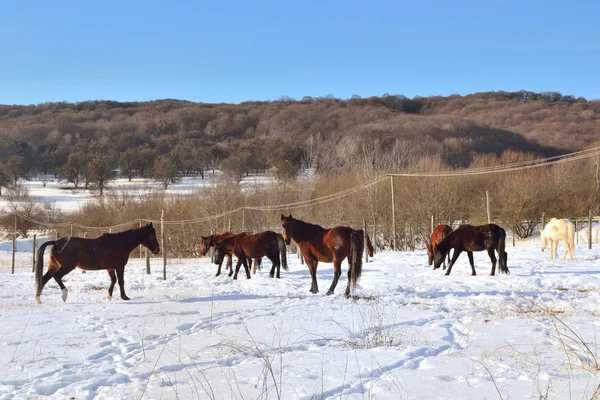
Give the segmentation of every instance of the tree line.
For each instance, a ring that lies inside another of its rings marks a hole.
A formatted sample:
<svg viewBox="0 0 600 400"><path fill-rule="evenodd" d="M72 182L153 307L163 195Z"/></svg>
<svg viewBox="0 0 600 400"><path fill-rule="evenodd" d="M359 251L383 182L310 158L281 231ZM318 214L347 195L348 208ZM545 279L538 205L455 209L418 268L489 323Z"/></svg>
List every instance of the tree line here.
<svg viewBox="0 0 600 400"><path fill-rule="evenodd" d="M295 100L285 96L276 101L229 104L208 104L174 100L142 102L89 101L77 103L49 103L27 106L0 106L0 188L40 174L53 175L77 188L96 188L102 193L107 184L119 174L130 179L137 177L152 178L166 187L184 176L203 175L208 170L222 170L227 178L238 182L249 173L268 173L283 181L293 180L300 172L309 171L324 177L345 174L366 163L378 173L405 171L417 167L422 160L430 158L439 159L443 168L454 169L468 167L481 155L501 156L506 151L518 152L534 157L549 156L581 149L598 142L597 125L600 114L600 103L553 92L539 93L522 91L481 93L465 96L410 98L400 95L363 98L357 96L344 100L332 96Z"/></svg>

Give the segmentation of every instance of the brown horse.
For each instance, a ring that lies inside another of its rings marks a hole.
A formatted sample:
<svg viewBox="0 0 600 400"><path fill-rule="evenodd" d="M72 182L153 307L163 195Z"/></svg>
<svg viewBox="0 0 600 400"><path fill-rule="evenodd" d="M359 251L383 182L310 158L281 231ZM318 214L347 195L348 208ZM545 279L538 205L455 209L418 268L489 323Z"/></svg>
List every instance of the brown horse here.
<svg viewBox="0 0 600 400"><path fill-rule="evenodd" d="M254 234L250 234L242 233L230 236L217 243L216 246L215 264L222 263L224 257L228 252L234 254L238 259L233 279L236 279L241 265L243 263L248 279L250 279L250 274L247 260L254 258L259 258L266 256L272 263L272 267L269 276L274 277L276 269L276 277L280 279L280 267L283 266L284 270L288 270L286 251L286 247L283 236L272 231L265 231Z"/></svg>
<svg viewBox="0 0 600 400"><path fill-rule="evenodd" d="M356 283L361 274L363 243L359 231L346 227L340 226L328 229L293 218L291 214L287 217L282 214L281 216L283 231L283 236L287 244L292 240L297 244L310 271L312 282L310 293L318 293L316 274L318 262L334 262L334 279L326 295L333 294L341 273L341 262L348 257L348 284L346 290L346 296L350 296L351 292L355 289Z"/></svg>
<svg viewBox="0 0 600 400"><path fill-rule="evenodd" d="M204 256L207 254L211 247L216 247L216 243L217 243L227 238L236 235L233 233L228 231L213 235L211 235L206 237L202 236L200 242L200 255ZM232 256L231 252L225 252L228 259L226 267L229 272L228 276L231 276L233 274L232 263ZM261 264L261 258L256 258L254 265L254 273L257 266L260 270ZM222 258L220 263L214 263L218 265L218 268L215 276L219 276L221 272L222 263L224 262ZM247 260L252 268L252 259Z"/></svg>
<svg viewBox="0 0 600 400"><path fill-rule="evenodd" d="M494 250L498 251L499 261L499 268L501 273L509 274L509 270L507 267L507 254L505 250L505 242L506 234L504 229L495 224L486 224L488 225L477 226L465 225L452 232L437 245L434 249L434 269L439 268L442 262L451 249L454 249L452 258L445 275L449 275L454 264L462 251L467 252L472 271L472 275L477 275L474 267L473 252L487 250L492 263L491 275L495 276L496 260Z"/></svg>
<svg viewBox="0 0 600 400"><path fill-rule="evenodd" d="M427 243L428 264L430 267L433 263L434 250L435 246L443 240L448 234L452 232L452 228L448 225L441 224L436 227L433 231L431 235L430 239ZM446 263L445 258L443 264L443 269L446 270ZM450 254L448 252L447 258L450 263Z"/></svg>
<svg viewBox="0 0 600 400"><path fill-rule="evenodd" d="M107 298L111 299L115 284L118 280L122 300L131 300L125 295L124 284L124 268L128 261L130 253L140 244L146 247L154 254L160 253L160 247L156 238L156 231L151 223L143 227L112 234L104 234L98 238L94 239L71 237L43 243L38 250L38 258L36 264L36 281L37 289L35 299L39 305L42 290L45 284L52 278L57 282L63 293L62 298L65 302L67 298L68 291L62 281L62 277L66 275L78 267L84 270L107 270L111 280ZM42 276L45 247L54 246L51 251L48 271Z"/></svg>
<svg viewBox="0 0 600 400"><path fill-rule="evenodd" d="M367 233L366 235L367 243L367 252L369 257L373 257L374 253L374 249L369 237ZM363 243L363 250L364 248L364 238L365 234L363 230L361 229L360 229L356 231L358 231L361 238L361 243Z"/></svg>

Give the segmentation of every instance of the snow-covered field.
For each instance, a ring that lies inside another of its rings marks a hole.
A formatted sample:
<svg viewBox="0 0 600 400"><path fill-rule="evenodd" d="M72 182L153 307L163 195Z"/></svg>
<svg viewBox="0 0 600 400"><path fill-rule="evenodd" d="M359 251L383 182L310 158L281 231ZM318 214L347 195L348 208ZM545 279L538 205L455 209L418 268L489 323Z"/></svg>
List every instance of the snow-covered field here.
<svg viewBox="0 0 600 400"><path fill-rule="evenodd" d="M73 185L64 181L59 181L47 175L43 180L37 179L20 182L21 187L25 189L32 200L53 204L57 209L67 212L76 211L89 202L99 200L99 192L94 190L74 189ZM160 183L144 178L134 178L130 181L125 178L119 178L111 181L108 188L105 192L106 196L113 194L128 193L126 194L142 200L147 198L153 193L163 193L168 196L173 195L191 195L204 188L214 185L219 174L218 170L215 176L211 172L205 173L205 179L199 177L183 177L180 182L172 184L165 190ZM243 179L241 183L243 188L249 188L260 187L273 181L271 178L260 175L252 175ZM3 190L3 195L0 199L0 210L5 208L9 201L5 195L7 189Z"/></svg>
<svg viewBox="0 0 600 400"><path fill-rule="evenodd" d="M541 252L535 239L507 248L511 276L489 276L490 263L485 252L474 254L478 275L471 277L466 256L462 254L450 277L426 267L426 252L380 252L364 267L355 300L344 297L346 263L335 296L324 296L333 274L331 263L318 266L319 294L309 294L310 276L294 255L289 254L290 268L279 280L268 278L269 261L251 280L214 276L215 269L206 258L169 261L167 280L162 281L161 259L152 259L153 274L146 276L143 261L131 260L125 272L125 286L132 301L105 300L109 279L107 273L74 271L64 279L70 294L65 304L54 281L45 286L41 305L35 305L31 253L17 253L17 274L10 275L11 254L1 250L0 256L0 399L60 398L71 399L334 399L592 399L599 385L598 347L600 322L600 244L589 251L584 243L577 246L574 261L548 261L548 252Z"/></svg>

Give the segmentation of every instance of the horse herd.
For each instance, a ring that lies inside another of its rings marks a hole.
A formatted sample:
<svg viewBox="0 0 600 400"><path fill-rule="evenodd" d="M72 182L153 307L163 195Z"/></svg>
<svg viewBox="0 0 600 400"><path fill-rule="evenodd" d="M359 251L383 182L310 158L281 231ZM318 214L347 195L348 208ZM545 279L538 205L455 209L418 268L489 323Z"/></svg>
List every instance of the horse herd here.
<svg viewBox="0 0 600 400"><path fill-rule="evenodd" d="M311 275L311 293L318 293L316 274L318 262L333 263L334 277L326 295L333 294L341 274L341 262L348 258L348 281L345 293L347 297L351 295L362 272L362 258L365 239L369 255L373 257L373 247L366 232L343 226L329 229L281 214L282 234L271 231L266 231L254 234L226 232L201 238L200 253L205 256L211 247L216 249L214 261L218 266L216 276L220 275L224 257L228 258L229 275L236 279L242 264L249 280L253 261L253 271L260 267L261 257L267 257L272 263L270 277L280 277L280 266L287 270L286 247L293 241L298 247ZM124 268L132 251L139 245L146 247L154 254L158 254L160 250L154 226L150 223L143 227L122 232L105 234L95 239L72 237L45 242L39 248L35 271L36 289L35 301L39 303L43 287L53 277L62 291L62 299L66 302L68 291L61 279L77 267L86 270L107 270L111 281L106 298L111 299L115 285L118 281L122 300L129 300L124 289ZM447 225L439 225L433 231L427 245L428 264L438 270L448 260L446 275L450 274L453 266L461 253L466 251L472 270L472 275L476 275L472 252L486 250L492 262L491 276L495 274L497 260L501 273L509 274L505 246L506 234L504 229L494 223L480 226L462 225L455 230ZM569 252L572 260L574 251L573 238L574 226L569 220L552 219L541 233L542 251L550 242L550 258L554 259L559 240L565 241L567 249L564 259ZM52 245L48 270L43 274L44 250ZM234 274L232 266L232 254L238 258ZM450 258L450 249L454 252Z"/></svg>

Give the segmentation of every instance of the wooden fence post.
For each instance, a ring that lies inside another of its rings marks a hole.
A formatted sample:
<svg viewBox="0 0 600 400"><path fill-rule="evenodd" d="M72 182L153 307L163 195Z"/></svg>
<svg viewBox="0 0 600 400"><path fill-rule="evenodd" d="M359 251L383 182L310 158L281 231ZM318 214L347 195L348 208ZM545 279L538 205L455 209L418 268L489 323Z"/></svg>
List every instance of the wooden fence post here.
<svg viewBox="0 0 600 400"><path fill-rule="evenodd" d="M15 264L16 246L17 226L17 213L15 210L14 223L14 230L12 242L12 268L11 273L14 274L15 272Z"/></svg>
<svg viewBox="0 0 600 400"><path fill-rule="evenodd" d="M513 243L513 247L515 247L515 237L516 235L514 230L513 228L512 237L513 235L512 239Z"/></svg>
<svg viewBox="0 0 600 400"><path fill-rule="evenodd" d="M34 234L33 241L33 246L32 263L33 263L32 272L35 272L36 256L37 245L36 240L37 235Z"/></svg>
<svg viewBox="0 0 600 400"><path fill-rule="evenodd" d="M245 232L245 210L246 209L242 208L242 230L240 231Z"/></svg>
<svg viewBox="0 0 600 400"><path fill-rule="evenodd" d="M147 248L145 248L145 252L146 268L146 272L148 275L151 274L150 263L150 254Z"/></svg>
<svg viewBox="0 0 600 400"><path fill-rule="evenodd" d="M491 224L491 215L489 199L489 193L487 189L486 192L486 200L487 216L488 224Z"/></svg>
<svg viewBox="0 0 600 400"><path fill-rule="evenodd" d="M592 249L592 209L590 209L589 212L589 216L588 237L588 249Z"/></svg>
<svg viewBox="0 0 600 400"><path fill-rule="evenodd" d="M373 253L375 254L377 250L376 249L376 239L377 241L376 229L377 225L375 224L374 223L373 230L373 240L372 245L373 243Z"/></svg>
<svg viewBox="0 0 600 400"><path fill-rule="evenodd" d="M70 227L70 237L73 237L73 224L71 223L69 223Z"/></svg>
<svg viewBox="0 0 600 400"><path fill-rule="evenodd" d="M394 185L394 177L390 175L391 183L391 193L392 215L392 239L391 243L393 251L394 250L396 250L396 221L395 216Z"/></svg>
<svg viewBox="0 0 600 400"><path fill-rule="evenodd" d="M542 229L541 227L542 231L543 231L545 227L545 212L543 212L542 215Z"/></svg>
<svg viewBox="0 0 600 400"><path fill-rule="evenodd" d="M431 215L431 231L429 232L433 233L434 227L434 215Z"/></svg>
<svg viewBox="0 0 600 400"><path fill-rule="evenodd" d="M145 246L139 245L139 257L141 260L143 256L142 253L142 248ZM140 218L139 222L139 226L141 229L142 225L142 221Z"/></svg>
<svg viewBox="0 0 600 400"><path fill-rule="evenodd" d="M368 241L367 237L368 235L367 230L366 219L367 218L363 217L363 228L364 238L363 245L364 249L363 249L365 256L365 262L367 262L369 261L368 254Z"/></svg>
<svg viewBox="0 0 600 400"><path fill-rule="evenodd" d="M575 218L575 230L576 240L576 244L579 244L579 239L578 224L578 220L579 219Z"/></svg>
<svg viewBox="0 0 600 400"><path fill-rule="evenodd" d="M228 223L228 230L230 233L231 229L231 218L229 218Z"/></svg>
<svg viewBox="0 0 600 400"><path fill-rule="evenodd" d="M167 254L165 237L164 216L164 210L161 210L161 239L162 243L163 259L163 280L166 280L167 258Z"/></svg>
<svg viewBox="0 0 600 400"><path fill-rule="evenodd" d="M213 264L214 262L214 255L215 251L214 250L214 246L211 246L210 249L210 263ZM211 231L211 236L214 235L214 232L212 228Z"/></svg>

